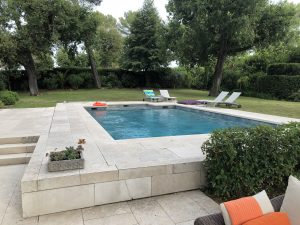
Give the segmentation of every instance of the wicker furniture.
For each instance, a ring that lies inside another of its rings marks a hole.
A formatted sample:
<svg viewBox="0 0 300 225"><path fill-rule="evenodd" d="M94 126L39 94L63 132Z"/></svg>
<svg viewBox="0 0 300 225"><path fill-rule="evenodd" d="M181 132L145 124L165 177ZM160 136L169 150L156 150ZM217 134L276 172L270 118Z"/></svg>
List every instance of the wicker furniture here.
<svg viewBox="0 0 300 225"><path fill-rule="evenodd" d="M194 225L225 225L223 217L221 213L216 213L218 214L212 214L207 216L201 217L195 220ZM275 198L271 200L271 202L273 206L275 211L277 212L279 211L283 201L284 195L280 195L282 196L275 197Z"/></svg>

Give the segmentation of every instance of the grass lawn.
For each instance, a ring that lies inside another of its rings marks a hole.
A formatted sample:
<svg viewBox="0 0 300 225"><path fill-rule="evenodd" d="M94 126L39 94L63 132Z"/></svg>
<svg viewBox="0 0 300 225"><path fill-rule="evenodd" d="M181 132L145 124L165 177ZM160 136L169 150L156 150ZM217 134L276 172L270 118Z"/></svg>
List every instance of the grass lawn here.
<svg viewBox="0 0 300 225"><path fill-rule="evenodd" d="M49 107L53 107L57 103L65 101L93 101L97 100L106 101L139 101L143 99L142 89L89 89L87 90L79 90L75 91L71 90L47 91L41 91L40 96L34 97L29 96L28 93L20 93L20 99L14 107L15 108ZM240 97L238 101L242 106L241 110L262 113L283 116L296 118L300 118L300 103L283 101L266 100L262 99L246 97ZM176 96L180 100L186 100L212 99L206 95L208 95L208 91L204 91L185 89L178 89L169 91L172 96Z"/></svg>

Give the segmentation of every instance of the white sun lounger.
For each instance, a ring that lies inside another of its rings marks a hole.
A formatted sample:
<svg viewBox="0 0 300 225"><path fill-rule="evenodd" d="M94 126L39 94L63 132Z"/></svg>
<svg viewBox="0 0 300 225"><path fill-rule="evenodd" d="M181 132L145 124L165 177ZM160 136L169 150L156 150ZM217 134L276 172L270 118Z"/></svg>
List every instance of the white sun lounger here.
<svg viewBox="0 0 300 225"><path fill-rule="evenodd" d="M237 103L234 102L239 98L239 97L241 94L241 92L233 92L225 101L217 102L217 105L235 106L237 106L239 109L241 106L241 105Z"/></svg>
<svg viewBox="0 0 300 225"><path fill-rule="evenodd" d="M222 102L224 99L229 93L229 92L222 91L214 100L197 100L200 102L204 104L217 104L218 102Z"/></svg>
<svg viewBox="0 0 300 225"><path fill-rule="evenodd" d="M160 90L160 94L163 99L167 101L176 101L177 98L175 97L171 97L169 94L168 90Z"/></svg>

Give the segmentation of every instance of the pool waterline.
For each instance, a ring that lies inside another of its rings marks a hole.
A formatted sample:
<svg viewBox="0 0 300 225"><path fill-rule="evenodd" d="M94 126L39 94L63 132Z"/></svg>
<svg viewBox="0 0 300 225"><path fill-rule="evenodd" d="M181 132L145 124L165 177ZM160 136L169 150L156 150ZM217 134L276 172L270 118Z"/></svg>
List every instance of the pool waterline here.
<svg viewBox="0 0 300 225"><path fill-rule="evenodd" d="M170 136L195 135L200 134L207 134L219 129L233 127L251 127L259 125L275 125L275 124L237 117L235 116L224 115L219 113L210 112L178 106L148 106L144 105L140 106L132 105L120 105L118 106L111 106L106 109L88 107L84 107L89 113L110 135L113 139L118 140L141 138L146 138Z"/></svg>

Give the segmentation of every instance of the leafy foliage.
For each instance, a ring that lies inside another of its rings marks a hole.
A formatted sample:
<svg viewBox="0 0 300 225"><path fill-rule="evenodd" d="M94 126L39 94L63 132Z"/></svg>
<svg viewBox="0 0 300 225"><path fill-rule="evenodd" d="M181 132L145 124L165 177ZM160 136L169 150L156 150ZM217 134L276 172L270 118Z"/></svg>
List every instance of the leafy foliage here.
<svg viewBox="0 0 300 225"><path fill-rule="evenodd" d="M300 63L280 63L276 64L271 64L268 68L268 75L300 75Z"/></svg>
<svg viewBox="0 0 300 225"><path fill-rule="evenodd" d="M16 92L8 91L1 91L0 94L0 101L6 105L14 105L19 99L19 97L17 93Z"/></svg>
<svg viewBox="0 0 300 225"><path fill-rule="evenodd" d="M50 160L52 161L56 161L71 160L80 159L81 157L81 153L82 149L78 149L78 146L76 149L72 146L68 147L66 147L66 149L62 151L54 152L50 152Z"/></svg>
<svg viewBox="0 0 300 225"><path fill-rule="evenodd" d="M170 0L168 6L168 10L171 16L170 30L171 34L170 38L171 42L170 47L182 63L190 65L200 65L206 63L211 55L217 59L211 91L211 95L217 95L219 91L222 79L223 66L227 56L231 56L250 49L254 47L266 46L272 42L279 41L286 37L291 25L294 14L294 9L287 3L273 4L269 4L264 0L243 0L233 1L227 0L223 1L213 0L204 1L200 0L193 1L187 0Z"/></svg>
<svg viewBox="0 0 300 225"><path fill-rule="evenodd" d="M0 91L5 90L6 86L4 80L0 79Z"/></svg>
<svg viewBox="0 0 300 225"><path fill-rule="evenodd" d="M257 82L257 91L263 93L269 94L280 99L286 99L292 94L298 90L300 86L300 76L294 76L278 75L274 75L272 76L264 76L258 77Z"/></svg>
<svg viewBox="0 0 300 225"><path fill-rule="evenodd" d="M0 100L0 108L4 107L4 103Z"/></svg>
<svg viewBox="0 0 300 225"><path fill-rule="evenodd" d="M95 41L94 41L92 46L95 51L95 57L98 65L104 68L115 68L119 66L120 56L122 55L123 47L123 38L117 27L117 23L116 19L109 15L106 16L100 13L97 14L99 22L96 33Z"/></svg>
<svg viewBox="0 0 300 225"><path fill-rule="evenodd" d="M291 95L290 95L288 99L295 102L300 102L300 89L296 92L295 92Z"/></svg>
<svg viewBox="0 0 300 225"><path fill-rule="evenodd" d="M71 88L75 90L79 89L80 86L84 83L84 79L80 76L76 75L72 74L74 75L70 75L67 79L67 81Z"/></svg>
<svg viewBox="0 0 300 225"><path fill-rule="evenodd" d="M215 131L210 138L202 147L202 151L206 154L205 166L207 170L208 187L213 194L224 199L231 199L251 195L265 189L273 196L279 194L283 193L286 187L288 176L295 172L296 166L300 164L300 123L292 123L276 127L266 126L261 126L253 128L234 128Z"/></svg>
<svg viewBox="0 0 300 225"><path fill-rule="evenodd" d="M120 18L119 17L119 22L118 27L119 31L124 35L126 35L126 36L130 34L130 32L131 26L135 18L136 14L137 13L133 11L129 11L125 13L124 12L124 16Z"/></svg>
<svg viewBox="0 0 300 225"><path fill-rule="evenodd" d="M145 0L144 4L141 10L136 13L130 27L130 33L127 38L125 42L123 61L124 68L133 70L137 71L148 70L155 70L166 63L165 53L166 54L161 37L163 31L161 21L159 17L158 13L153 4L153 0Z"/></svg>

